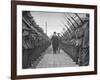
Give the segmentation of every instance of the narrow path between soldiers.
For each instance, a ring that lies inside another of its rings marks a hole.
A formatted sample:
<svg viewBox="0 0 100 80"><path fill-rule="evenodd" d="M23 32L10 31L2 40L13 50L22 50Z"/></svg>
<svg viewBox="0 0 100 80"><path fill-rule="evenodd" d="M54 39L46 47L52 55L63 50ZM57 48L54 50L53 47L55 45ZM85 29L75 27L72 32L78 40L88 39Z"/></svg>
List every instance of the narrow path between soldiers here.
<svg viewBox="0 0 100 80"><path fill-rule="evenodd" d="M67 54L62 50L61 49L59 54L58 52L55 54L53 54L52 46L50 46L45 52L44 56L42 58L37 65L36 68L48 68L61 67L65 67L78 66L78 64L77 66L75 62L73 62L73 61L68 54Z"/></svg>

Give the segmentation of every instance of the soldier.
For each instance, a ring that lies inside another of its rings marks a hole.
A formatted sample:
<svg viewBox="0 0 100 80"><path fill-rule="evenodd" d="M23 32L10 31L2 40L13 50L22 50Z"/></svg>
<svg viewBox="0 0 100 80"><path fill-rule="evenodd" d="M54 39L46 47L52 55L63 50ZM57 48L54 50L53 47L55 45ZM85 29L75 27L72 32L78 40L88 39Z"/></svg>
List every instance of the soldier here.
<svg viewBox="0 0 100 80"><path fill-rule="evenodd" d="M51 38L53 50L53 51L55 54L58 49L58 37L56 33L57 32L54 32L52 38Z"/></svg>
<svg viewBox="0 0 100 80"><path fill-rule="evenodd" d="M88 22L84 24L81 29L83 30L78 31L84 34L82 35L84 36L78 37L78 40L80 41L77 42L79 46L79 43L82 43L80 44L79 53L79 65L82 66L87 66L89 63L89 23ZM79 38L80 38L80 39L79 40Z"/></svg>
<svg viewBox="0 0 100 80"><path fill-rule="evenodd" d="M84 30L84 34L82 48L82 59L81 63L83 63L80 65L85 66L89 65L89 22L88 22L83 26Z"/></svg>
<svg viewBox="0 0 100 80"><path fill-rule="evenodd" d="M75 32L76 37L75 35L75 40L76 52L76 56L75 59L76 57L75 61L76 59L76 64L77 64L81 65L82 57L82 47L83 35L84 35L82 27L79 28L78 27L76 31Z"/></svg>

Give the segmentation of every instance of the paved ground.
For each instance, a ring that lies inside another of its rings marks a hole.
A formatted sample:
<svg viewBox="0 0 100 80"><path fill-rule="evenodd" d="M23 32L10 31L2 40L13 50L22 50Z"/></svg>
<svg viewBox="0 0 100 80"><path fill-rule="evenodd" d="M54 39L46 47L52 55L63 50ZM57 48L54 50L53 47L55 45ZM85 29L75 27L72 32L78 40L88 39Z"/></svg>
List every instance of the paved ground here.
<svg viewBox="0 0 100 80"><path fill-rule="evenodd" d="M51 45L46 51L45 54L41 60L38 64L36 68L46 68L59 67L66 67L77 66L79 66L74 63L76 62L72 62L74 61L68 56L70 55L68 55L62 50L60 50L60 53L54 54L53 53Z"/></svg>

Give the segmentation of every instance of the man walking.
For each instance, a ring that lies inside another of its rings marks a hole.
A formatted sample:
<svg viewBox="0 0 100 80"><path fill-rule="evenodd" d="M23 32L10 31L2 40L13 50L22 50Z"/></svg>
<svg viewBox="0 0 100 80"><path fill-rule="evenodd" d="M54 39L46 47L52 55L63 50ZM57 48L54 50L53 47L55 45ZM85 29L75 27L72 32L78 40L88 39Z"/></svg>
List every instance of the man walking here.
<svg viewBox="0 0 100 80"><path fill-rule="evenodd" d="M52 38L51 38L53 50L53 51L55 54L58 49L58 37L56 33L57 32L54 32Z"/></svg>
<svg viewBox="0 0 100 80"><path fill-rule="evenodd" d="M58 35L58 53L60 53L60 41L61 43L60 33L56 34Z"/></svg>

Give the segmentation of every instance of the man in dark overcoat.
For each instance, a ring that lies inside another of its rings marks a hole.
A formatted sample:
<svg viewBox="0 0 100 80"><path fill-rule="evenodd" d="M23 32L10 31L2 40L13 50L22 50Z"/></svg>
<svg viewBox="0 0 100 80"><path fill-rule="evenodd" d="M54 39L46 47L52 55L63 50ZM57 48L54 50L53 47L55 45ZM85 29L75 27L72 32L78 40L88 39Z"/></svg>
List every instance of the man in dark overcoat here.
<svg viewBox="0 0 100 80"><path fill-rule="evenodd" d="M54 32L52 38L51 38L53 50L53 51L55 54L58 49L58 37L56 33L57 32Z"/></svg>
<svg viewBox="0 0 100 80"><path fill-rule="evenodd" d="M57 34L58 38L58 53L60 53L60 46L61 40L60 33Z"/></svg>

